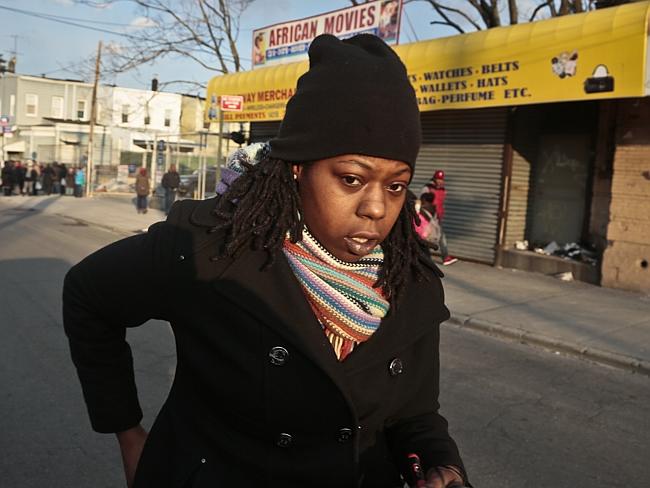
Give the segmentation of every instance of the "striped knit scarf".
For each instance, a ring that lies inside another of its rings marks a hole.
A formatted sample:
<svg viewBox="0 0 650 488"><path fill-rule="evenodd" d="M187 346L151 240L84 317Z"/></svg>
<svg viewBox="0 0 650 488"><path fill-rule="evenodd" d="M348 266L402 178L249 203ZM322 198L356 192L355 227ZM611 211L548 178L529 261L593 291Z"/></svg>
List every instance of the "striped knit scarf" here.
<svg viewBox="0 0 650 488"><path fill-rule="evenodd" d="M334 350L339 361L343 361L352 351L356 345L369 339L379 326L382 318L386 315L389 309L389 303L384 297L380 289L373 288L383 261L383 251L379 245L371 253L356 263L344 262L333 257L305 228L302 241L294 244L287 238L284 242L283 250L295 275L299 281L308 300Z"/></svg>

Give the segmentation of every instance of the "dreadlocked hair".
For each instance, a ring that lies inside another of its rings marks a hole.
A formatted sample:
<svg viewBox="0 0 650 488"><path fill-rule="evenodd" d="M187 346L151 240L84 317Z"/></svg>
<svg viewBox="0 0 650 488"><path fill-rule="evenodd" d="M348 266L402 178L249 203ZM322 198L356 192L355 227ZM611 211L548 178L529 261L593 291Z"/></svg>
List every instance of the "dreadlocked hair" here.
<svg viewBox="0 0 650 488"><path fill-rule="evenodd" d="M294 244L301 240L304 223L300 210L300 199L291 168L291 164L282 160L267 157L255 165L242 161L244 171L217 200L213 213L221 221L208 232L225 231L225 240L215 259L228 256L236 257L247 247L268 252L268 260L263 268L267 268L273 263L276 252L281 250L286 234ZM393 306L397 305L410 270L418 281L424 277L423 266L438 273L428 250L431 246L417 236L412 222L420 223L419 217L415 209L415 195L408 190L406 200L397 220L388 236L382 243L385 259L374 287L380 287Z"/></svg>

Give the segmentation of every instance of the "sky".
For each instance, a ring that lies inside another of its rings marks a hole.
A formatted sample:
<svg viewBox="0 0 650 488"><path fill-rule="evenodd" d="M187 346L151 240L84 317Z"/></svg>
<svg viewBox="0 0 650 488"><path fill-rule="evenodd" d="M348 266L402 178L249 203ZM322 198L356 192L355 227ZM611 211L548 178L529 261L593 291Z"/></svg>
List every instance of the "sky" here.
<svg viewBox="0 0 650 488"><path fill-rule="evenodd" d="M39 14L55 15L75 23L115 32L137 33L141 25L146 24L147 20L128 0L117 1L109 8L95 8L79 4L72 0L0 0L0 52L7 60L15 49L17 53L17 72L21 74L44 75L51 77L79 79L81 61L95 55L98 41L102 40L105 44L120 41L122 37L109 33L86 29L39 18ZM255 0L242 16L237 46L246 70L250 68L252 30L280 22L302 18L350 6L349 0ZM177 56L165 58L131 72L119 75L116 79L102 80L133 88L149 88L151 77L155 75L162 81L182 78L205 84L215 74L190 61ZM434 18L431 7L424 2L409 2L405 7L401 26L400 43L404 43L452 35L457 32L447 27L429 25ZM201 94L201 89L171 85L167 90ZM29 15L1 8L25 10ZM528 5L535 0L523 0ZM449 0L452 4L463 0Z"/></svg>

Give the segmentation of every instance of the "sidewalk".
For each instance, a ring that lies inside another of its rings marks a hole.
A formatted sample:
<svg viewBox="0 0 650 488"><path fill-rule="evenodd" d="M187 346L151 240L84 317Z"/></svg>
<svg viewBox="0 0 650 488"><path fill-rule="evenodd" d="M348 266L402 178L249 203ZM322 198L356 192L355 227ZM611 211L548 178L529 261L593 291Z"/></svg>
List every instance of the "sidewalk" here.
<svg viewBox="0 0 650 488"><path fill-rule="evenodd" d="M650 296L636 293L600 287L577 281L567 282L545 275L516 270L494 268L489 266L461 262L443 268L447 304L452 312L451 324L552 349L574 355L583 356L591 360L650 375Z"/></svg>
<svg viewBox="0 0 650 488"><path fill-rule="evenodd" d="M121 235L126 236L144 231L155 222L166 219L163 211L150 208L146 214L138 214L135 205L135 195L118 195L98 194L91 198L76 198L68 196L50 196L24 197L20 196L0 197L0 211L7 208L11 209L28 211L32 209L47 214L61 216L109 230Z"/></svg>
<svg viewBox="0 0 650 488"><path fill-rule="evenodd" d="M602 363L650 375L650 296L595 286L580 282L566 282L545 275L463 262L443 268L447 303L453 314L449 324L548 348ZM143 231L154 222L164 219L163 212L151 208L147 214L137 214L131 196L98 195L92 198L50 197L0 197L0 211L8 208L28 211L32 209L61 216L105 228L124 236Z"/></svg>

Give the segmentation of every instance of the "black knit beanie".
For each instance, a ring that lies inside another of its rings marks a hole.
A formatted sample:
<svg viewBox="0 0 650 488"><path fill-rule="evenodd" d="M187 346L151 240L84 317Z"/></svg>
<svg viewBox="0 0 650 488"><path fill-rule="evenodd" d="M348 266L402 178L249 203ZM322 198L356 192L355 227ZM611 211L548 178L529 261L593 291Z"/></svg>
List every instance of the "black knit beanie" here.
<svg viewBox="0 0 650 488"><path fill-rule="evenodd" d="M414 167L421 141L420 117L414 91L408 79L405 67L395 52L377 36L363 33L342 41L327 33L315 38L309 49L310 69L298 80L296 92L288 103L278 136L271 141L271 157L298 162L318 160L345 154L360 154L402 161Z"/></svg>

